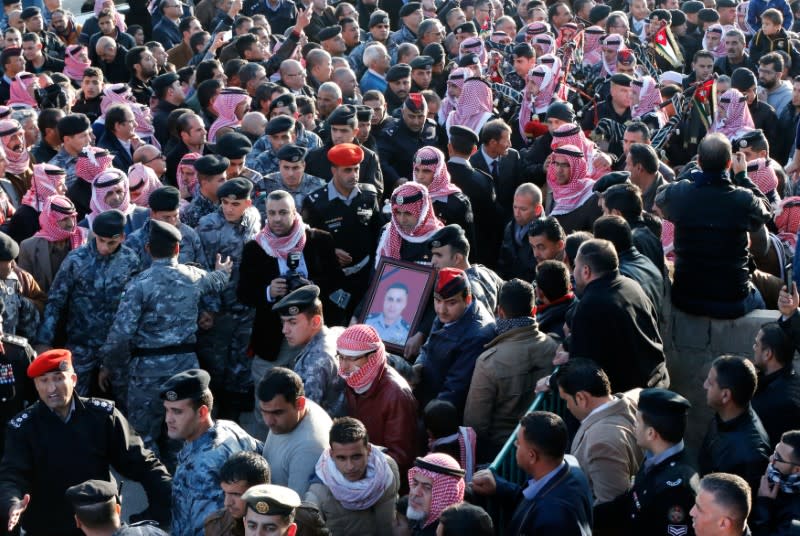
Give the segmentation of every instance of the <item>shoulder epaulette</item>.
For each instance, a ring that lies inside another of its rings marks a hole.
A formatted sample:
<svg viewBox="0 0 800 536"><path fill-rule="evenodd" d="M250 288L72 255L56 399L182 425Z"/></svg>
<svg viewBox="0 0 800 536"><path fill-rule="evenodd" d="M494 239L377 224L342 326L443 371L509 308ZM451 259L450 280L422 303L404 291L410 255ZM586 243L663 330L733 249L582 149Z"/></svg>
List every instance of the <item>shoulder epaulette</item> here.
<svg viewBox="0 0 800 536"><path fill-rule="evenodd" d="M104 411L109 414L113 413L114 407L114 402L110 400L99 398L87 398L86 403L87 407L93 407Z"/></svg>
<svg viewBox="0 0 800 536"><path fill-rule="evenodd" d="M3 343L10 343L22 347L26 347L28 344L28 340L24 337L16 335L4 334L3 333L2 338Z"/></svg>
<svg viewBox="0 0 800 536"><path fill-rule="evenodd" d="M36 403L30 406L18 414L7 423L13 428L18 429L22 427L26 422L30 421L33 408L38 404L38 400Z"/></svg>

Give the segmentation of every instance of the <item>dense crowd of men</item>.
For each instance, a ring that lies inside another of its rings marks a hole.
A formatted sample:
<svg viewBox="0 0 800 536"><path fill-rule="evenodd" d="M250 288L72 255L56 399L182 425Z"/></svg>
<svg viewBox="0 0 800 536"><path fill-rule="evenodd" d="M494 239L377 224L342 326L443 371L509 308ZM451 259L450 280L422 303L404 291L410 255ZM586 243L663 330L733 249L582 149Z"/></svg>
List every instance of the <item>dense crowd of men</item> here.
<svg viewBox="0 0 800 536"><path fill-rule="evenodd" d="M44 536L133 534L221 535L575 535L762 536L800 534L800 386L793 359L800 346L800 0L356 0L236 0L88 2L85 14L73 14L58 0L2 0L0 56L0 531ZM711 319L743 327L756 309L774 320L759 327L748 355L714 355L710 367L696 366L697 389L670 381L676 314L684 331ZM713 410L701 443L687 434L692 406ZM148 501L137 514L119 480L140 482ZM563 406L560 415L532 405L537 395Z"/></svg>

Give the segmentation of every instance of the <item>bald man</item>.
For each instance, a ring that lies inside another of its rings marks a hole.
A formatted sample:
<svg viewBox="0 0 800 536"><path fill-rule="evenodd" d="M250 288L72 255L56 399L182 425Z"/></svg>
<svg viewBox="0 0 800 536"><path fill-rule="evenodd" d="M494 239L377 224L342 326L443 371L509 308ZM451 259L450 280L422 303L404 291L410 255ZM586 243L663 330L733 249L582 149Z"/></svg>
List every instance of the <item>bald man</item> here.
<svg viewBox="0 0 800 536"><path fill-rule="evenodd" d="M162 152L159 149L152 145L147 144L138 148L133 154L133 163L142 163L146 166L154 170L159 179L161 180L166 172L166 158Z"/></svg>
<svg viewBox="0 0 800 536"><path fill-rule="evenodd" d="M262 112L248 112L243 116L241 126L241 132L246 136L254 143L261 137L264 135L266 126L268 121Z"/></svg>
<svg viewBox="0 0 800 536"><path fill-rule="evenodd" d="M296 95L303 95L313 97L313 91L306 83L306 70L298 60L288 59L282 62L279 69L280 79L278 83L288 88L290 92Z"/></svg>
<svg viewBox="0 0 800 536"><path fill-rule="evenodd" d="M117 45L115 40L107 36L103 36L96 42L95 49L97 56L97 66L101 69L109 83L126 83L130 78L130 73L127 68L125 62L125 58L128 51L125 47Z"/></svg>

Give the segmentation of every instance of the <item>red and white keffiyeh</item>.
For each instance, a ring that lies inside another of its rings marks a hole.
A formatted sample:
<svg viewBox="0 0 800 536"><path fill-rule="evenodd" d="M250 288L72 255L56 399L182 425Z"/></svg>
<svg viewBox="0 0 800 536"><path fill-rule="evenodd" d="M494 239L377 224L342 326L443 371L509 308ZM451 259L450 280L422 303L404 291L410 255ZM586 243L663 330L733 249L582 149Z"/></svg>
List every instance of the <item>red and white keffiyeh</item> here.
<svg viewBox="0 0 800 536"><path fill-rule="evenodd" d="M131 103L129 105L136 121L135 134L142 139L146 139L148 143L160 150L161 146L155 135L155 130L153 124L151 111L149 106L136 103Z"/></svg>
<svg viewBox="0 0 800 536"><path fill-rule="evenodd" d="M70 241L70 249L75 249L85 244L87 240L87 230L77 225L77 212L74 205L70 199L65 196L59 195L52 195L46 199L38 218L40 229L33 236L43 238L49 242L58 242L69 239ZM73 227L71 231L65 230L59 227L58 222L70 217L73 221Z"/></svg>
<svg viewBox="0 0 800 536"><path fill-rule="evenodd" d="M438 114L439 121L442 125L445 123L451 111L457 110L458 97L453 97L448 92L442 102ZM448 78L448 85L453 85L459 88L459 91L462 91L465 80L471 76L471 70L467 68L457 68L452 70Z"/></svg>
<svg viewBox="0 0 800 536"><path fill-rule="evenodd" d="M280 237L275 235L266 224L256 236L255 239L268 255L276 258L287 259L289 254L295 252L302 252L306 242L306 230L308 227L303 221L301 215L297 212L295 220L288 234Z"/></svg>
<svg viewBox="0 0 800 536"><path fill-rule="evenodd" d="M77 159L75 167L75 175L81 179L91 184L99 174L111 168L113 163L113 155L105 149L99 147L87 146L82 150Z"/></svg>
<svg viewBox="0 0 800 536"><path fill-rule="evenodd" d="M734 27L742 31L747 35L753 35L754 33L752 29L746 20L747 16L747 12L749 5L749 0L740 3L737 5L736 10L737 16L734 25Z"/></svg>
<svg viewBox="0 0 800 536"><path fill-rule="evenodd" d="M442 512L449 506L462 502L466 485L464 478L438 472L414 465L408 472L408 480L410 486L416 474L421 474L433 480L432 493L428 515L423 524L423 529L438 520ZM461 470L458 462L449 455L442 453L431 453L420 459L425 463L441 467L446 470Z"/></svg>
<svg viewBox="0 0 800 536"><path fill-rule="evenodd" d="M79 83L83 78L84 71L91 66L86 48L81 45L72 45L67 47L64 58L65 64L64 73L72 80Z"/></svg>
<svg viewBox="0 0 800 536"><path fill-rule="evenodd" d="M10 96L8 100L8 104L24 104L33 107L38 107L38 104L32 94L30 88L38 85L38 78L32 73L23 71L17 74L12 81L10 85Z"/></svg>
<svg viewBox="0 0 800 536"><path fill-rule="evenodd" d="M130 201L130 195L128 178L124 172L115 168L110 168L97 176L94 180L92 186L92 193L90 203L91 213L86 216L87 220L91 226L95 217L108 210L117 209L127 216L135 211L136 205ZM124 195L121 204L117 207L112 207L106 203L105 198L108 193L116 186L121 184L124 189Z"/></svg>
<svg viewBox="0 0 800 536"><path fill-rule="evenodd" d="M93 12L96 18L104 8L108 8L112 10L114 14L115 25L120 32L124 32L127 30L127 26L122 15L118 12L116 10L113 0L95 0Z"/></svg>
<svg viewBox="0 0 800 536"><path fill-rule="evenodd" d="M148 208L150 194L157 189L163 186L153 169L142 163L136 163L131 166L128 171L128 177L131 201L141 207Z"/></svg>
<svg viewBox="0 0 800 536"><path fill-rule="evenodd" d="M521 31L525 33L526 40L530 45L534 37L545 33L550 33L550 27L548 23L541 21L534 21L523 28Z"/></svg>
<svg viewBox="0 0 800 536"><path fill-rule="evenodd" d="M475 430L471 427L459 426L457 433L448 436L429 441L429 450L433 451L436 446L451 443L457 440L459 444L460 460L460 464L466 473L464 477L466 482L471 482L474 473L476 456L477 436Z"/></svg>
<svg viewBox="0 0 800 536"><path fill-rule="evenodd" d="M633 106L631 111L633 119L637 119L650 112L655 112L663 116L663 113L658 106L662 101L660 90L657 82L652 76L645 76L638 80L634 80L631 86L632 92L638 96L638 103ZM666 118L658 117L661 124L666 123Z"/></svg>
<svg viewBox="0 0 800 536"><path fill-rule="evenodd" d="M619 51L627 48L624 43L623 38L617 34L609 34L602 39L601 53L601 57L603 68L599 76L604 77L612 75L616 73L616 58ZM606 58L607 54L610 55L613 50L613 60L609 63Z"/></svg>
<svg viewBox="0 0 800 536"><path fill-rule="evenodd" d="M53 165L47 164L37 164L33 166L33 173L30 187L21 200L21 204L29 206L40 213L46 201L52 195L59 194L59 190L64 191L66 190L65 180L66 174L65 170Z"/></svg>
<svg viewBox="0 0 800 536"><path fill-rule="evenodd" d="M454 125L465 126L478 133L492 115L493 109L493 95L492 90L488 83L478 77L465 80L458 102L457 108L449 114L446 126L448 133L450 127Z"/></svg>
<svg viewBox="0 0 800 536"><path fill-rule="evenodd" d="M590 26L584 30L583 45L583 56L582 65L597 65L602 59L601 40L606 34L602 27L596 26Z"/></svg>
<svg viewBox="0 0 800 536"><path fill-rule="evenodd" d="M394 259L400 259L401 248L403 240L413 243L422 243L428 241L434 233L444 226L434 213L431 200L426 187L416 182L407 182L396 188L392 195L391 200L392 217L390 223L383 232L378 245L376 259L376 266L382 256ZM404 232L396 220L396 212L400 207L418 217L418 222L410 234Z"/></svg>
<svg viewBox="0 0 800 536"><path fill-rule="evenodd" d="M109 84L104 87L100 104L101 113L104 117L108 108L115 104L126 104L130 105L132 102L136 102L132 94L130 87L125 83L118 83L116 84Z"/></svg>
<svg viewBox="0 0 800 536"><path fill-rule="evenodd" d="M711 25L707 28L702 40L702 48L712 53L715 58L720 58L726 55L726 49L723 37L725 31L722 25L718 23ZM709 50L709 46L707 37L709 33L713 33L718 34L719 40L716 46L713 50Z"/></svg>
<svg viewBox="0 0 800 536"><path fill-rule="evenodd" d="M780 240L788 245L792 248L796 247L798 229L800 231L800 197L796 196L792 196L782 200L778 208L775 212L775 222Z"/></svg>
<svg viewBox="0 0 800 536"><path fill-rule="evenodd" d="M357 481L350 481L337 469L328 447L323 451L315 467L315 473L330 491L333 496L346 510L357 511L367 510L377 503L383 495L394 483L394 476L385 455L380 448L370 444L365 477Z"/></svg>
<svg viewBox="0 0 800 536"><path fill-rule="evenodd" d="M746 132L754 129L754 123L748 107L745 96L735 88L731 88L724 92L719 99L719 104L717 108L716 120L709 130L712 133L719 132L731 138L735 138Z"/></svg>
<svg viewBox="0 0 800 536"><path fill-rule="evenodd" d="M770 164L770 159L758 158L747 163L747 174L750 179L764 195L775 190L778 186L779 180L774 170Z"/></svg>
<svg viewBox="0 0 800 536"><path fill-rule="evenodd" d="M600 177L594 177L593 162L597 151L599 151L595 143L586 137L582 129L577 124L570 123L559 126L552 134L551 150L570 145L575 146L582 150L587 164L587 176L595 180ZM606 173L606 170L599 170L600 175ZM548 169L548 174L554 171L552 167Z"/></svg>
<svg viewBox="0 0 800 536"><path fill-rule="evenodd" d="M453 184L448 170L446 166L446 156L438 149L431 146L425 146L418 150L414 157L414 165L427 170L433 171L433 179L427 189L432 200L445 200L449 195L462 191L459 187ZM414 171L413 181L419 182Z"/></svg>
<svg viewBox="0 0 800 536"><path fill-rule="evenodd" d="M565 100L565 96L560 93L559 86L562 76L562 63L560 58L553 54L546 54L541 56L537 60L537 65L541 65L550 70L552 77L544 88L544 92L551 93L551 100L554 98L560 98L561 100Z"/></svg>
<svg viewBox="0 0 800 536"><path fill-rule="evenodd" d="M529 71L526 77L526 86L524 91L518 120L520 132L524 134L526 125L532 118L534 114L544 114L552 101L554 96L552 91L547 91L547 88L552 88L555 78L551 70L546 65L537 65ZM529 86L531 83L538 88L538 92L534 95Z"/></svg>
<svg viewBox="0 0 800 536"><path fill-rule="evenodd" d="M551 35L546 33L538 35L531 41L531 45L539 50L537 56L541 56L553 53L556 47L556 42L555 38Z"/></svg>
<svg viewBox="0 0 800 536"><path fill-rule="evenodd" d="M212 105L213 111L217 114L217 118L208 130L208 143L216 143L217 132L222 128L238 126L241 122L241 118L237 117L236 110L240 103L247 102L247 107L249 107L250 97L244 90L236 91L232 89L223 91L214 101Z"/></svg>
<svg viewBox="0 0 800 536"><path fill-rule="evenodd" d="M586 177L587 173L587 166L583 151L579 147L572 145L566 145L553 150L552 156L559 155L565 157L570 164L570 180L565 184L561 184L556 180L555 163L552 157L547 175L548 184L553 194L555 206L551 213L552 216L560 215L569 213L583 205L593 193L594 181Z"/></svg>
<svg viewBox="0 0 800 536"><path fill-rule="evenodd" d="M472 53L477 54L481 65L486 65L487 59L487 52L483 40L478 37L470 37L461 42L459 49L459 58L467 54Z"/></svg>
<svg viewBox="0 0 800 536"><path fill-rule="evenodd" d="M558 36L556 40L556 48L559 48L570 42L576 38L579 29L577 23L573 22L569 22L564 24L559 28L558 32Z"/></svg>
<svg viewBox="0 0 800 536"><path fill-rule="evenodd" d="M19 175L30 169L30 158L29 153L25 145L23 129L19 122L13 119L4 119L0 121L0 143L2 143L6 156L6 171L14 175ZM15 151L10 148L11 143L18 146L19 150Z"/></svg>
<svg viewBox="0 0 800 536"><path fill-rule="evenodd" d="M176 181L182 198L186 199L193 196L198 182L196 170L194 164L202 155L198 153L188 153L182 157L176 171ZM189 168L192 172L191 177L184 174L184 168Z"/></svg>
<svg viewBox="0 0 800 536"><path fill-rule="evenodd" d="M360 356L370 352L374 352L359 369L350 373L345 373L339 367L339 376L343 378L349 387L358 393L364 393L370 388L380 373L384 370L387 360L384 344L376 330L371 326L363 324L354 324L343 331L337 339L337 352L345 356L352 357Z"/></svg>

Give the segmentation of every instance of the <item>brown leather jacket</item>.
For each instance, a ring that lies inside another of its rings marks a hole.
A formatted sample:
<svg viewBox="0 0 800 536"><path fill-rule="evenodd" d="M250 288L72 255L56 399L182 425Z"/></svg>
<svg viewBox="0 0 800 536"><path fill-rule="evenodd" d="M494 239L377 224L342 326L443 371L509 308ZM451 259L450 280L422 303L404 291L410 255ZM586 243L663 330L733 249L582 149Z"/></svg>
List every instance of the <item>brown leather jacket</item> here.
<svg viewBox="0 0 800 536"><path fill-rule="evenodd" d="M204 522L204 532L205 536L245 536L243 521L234 519L227 509L224 508L209 515Z"/></svg>

